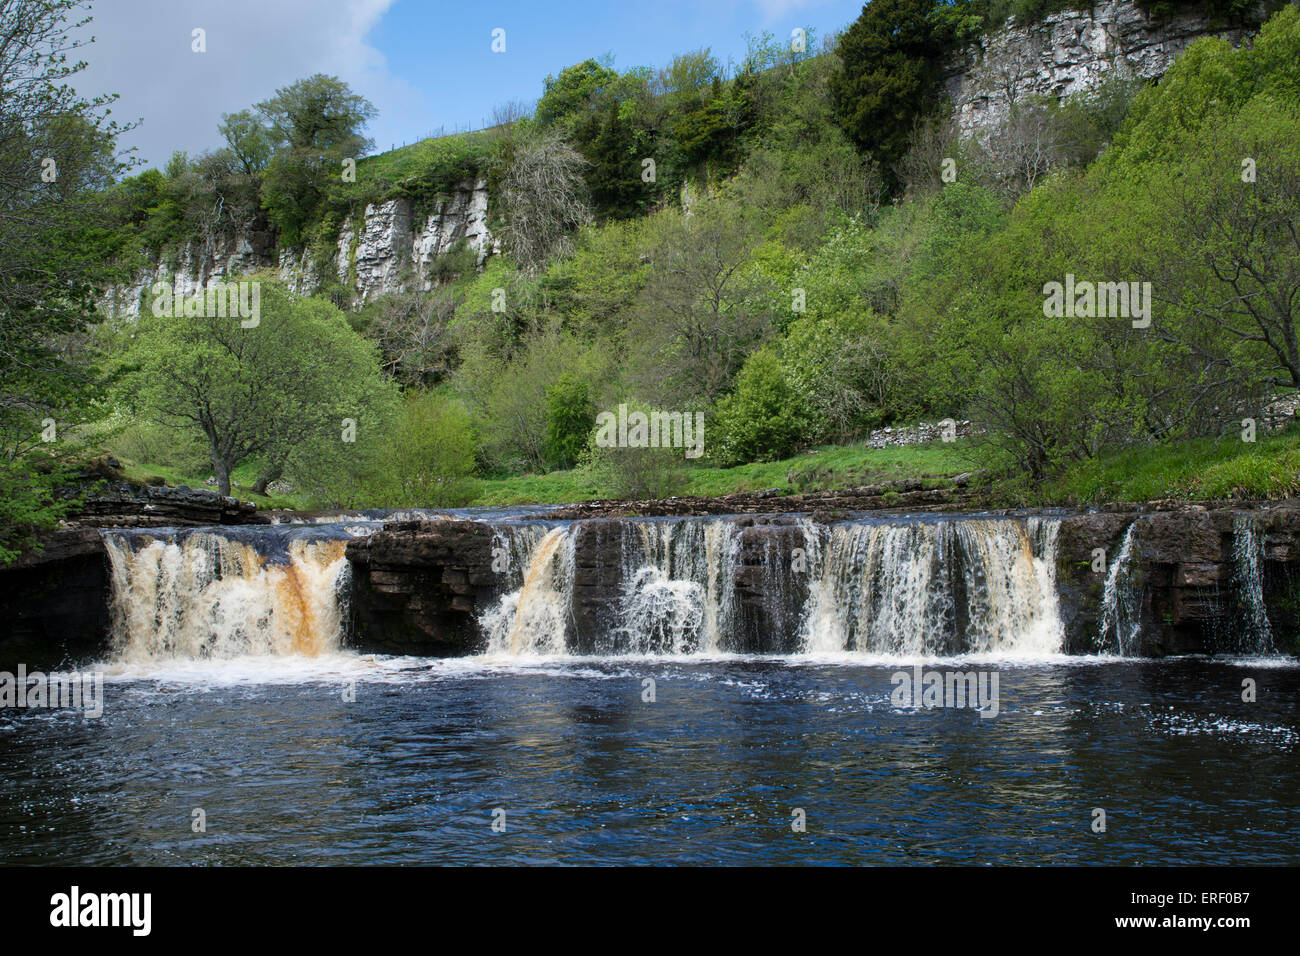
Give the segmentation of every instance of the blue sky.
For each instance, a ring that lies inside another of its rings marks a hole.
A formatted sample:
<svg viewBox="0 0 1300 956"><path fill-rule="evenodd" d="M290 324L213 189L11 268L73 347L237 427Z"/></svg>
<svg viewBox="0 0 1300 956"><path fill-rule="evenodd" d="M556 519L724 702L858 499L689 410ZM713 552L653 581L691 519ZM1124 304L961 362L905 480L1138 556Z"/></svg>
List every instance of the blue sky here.
<svg viewBox="0 0 1300 956"><path fill-rule="evenodd" d="M544 77L589 56L612 55L617 68L666 65L675 54L707 46L720 61L740 60L746 50L745 34L767 31L786 39L795 26L812 27L820 36L847 27L861 11L861 0L645 0L641 2L598 2L591 0L474 3L439 0L93 0L95 43L82 53L91 66L75 85L84 93L117 92L114 119L143 119L141 127L122 138L150 165L163 164L174 148L196 153L221 145L216 129L221 114L249 106L296 79L318 71L338 75L371 100L380 112L368 130L379 150L417 140L442 127L449 130L481 127L495 106L514 100L531 103L541 94ZM492 30L505 29L506 52L492 53ZM206 52L193 52L192 31L206 30Z"/></svg>

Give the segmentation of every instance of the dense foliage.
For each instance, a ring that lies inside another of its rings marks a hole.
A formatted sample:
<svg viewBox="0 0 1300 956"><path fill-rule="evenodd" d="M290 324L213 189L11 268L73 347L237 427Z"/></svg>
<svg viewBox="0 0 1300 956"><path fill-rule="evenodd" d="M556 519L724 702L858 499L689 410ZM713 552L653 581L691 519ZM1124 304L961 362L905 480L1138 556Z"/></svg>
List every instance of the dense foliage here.
<svg viewBox="0 0 1300 956"><path fill-rule="evenodd" d="M1241 49L1211 38L1192 45L1157 86L1114 75L1066 101L1023 99L979 138L959 135L936 86L942 57L1007 16L1042 17L1059 3L874 0L837 44L754 38L744 63L726 69L705 49L682 55L660 71L586 59L547 78L534 113L507 108L495 127L363 158L367 104L332 77L310 77L223 121L224 149L111 183L111 133L87 106L79 123L45 122L74 172L55 206L46 186L27 183L41 152L5 130L30 169L16 171L36 233L0 212L0 240L24 249L1 270L6 402L5 527L31 529L54 520L57 455L37 469L29 457L42 418L80 423L80 436L142 468L238 489L235 473L254 475L253 493L289 486L308 504L358 506L464 504L486 484L570 469L569 492L639 497L680 493L717 467L758 468L816 446L854 443L876 426L953 417L976 421L980 459L1009 494L1094 496L1121 487L1106 462L1214 442L1217 478L1193 482L1182 464L1168 469L1176 489L1288 489L1290 482L1256 473L1294 460L1293 449L1234 457L1217 450L1300 385L1300 243L1295 230L1300 178L1300 9L1285 6ZM469 175L488 179L502 252L480 264L473 248L454 247L406 289L359 301L333 280L306 298L261 274L261 324L185 312L115 320L90 334L95 289L185 245L258 230L334 254L339 228L368 203L403 195L425 205ZM615 448L595 440L602 412L704 420L702 449L684 440ZM1053 302L1051 288L1105 282L1103 295ZM30 282L43 268L59 269L60 292Z"/></svg>

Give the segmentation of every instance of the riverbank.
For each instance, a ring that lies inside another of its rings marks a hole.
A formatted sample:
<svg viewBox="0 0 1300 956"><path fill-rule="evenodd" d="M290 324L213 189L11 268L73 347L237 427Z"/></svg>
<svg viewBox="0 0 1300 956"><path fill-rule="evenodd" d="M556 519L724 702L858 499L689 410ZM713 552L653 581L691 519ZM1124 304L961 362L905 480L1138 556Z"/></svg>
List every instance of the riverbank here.
<svg viewBox="0 0 1300 956"><path fill-rule="evenodd" d="M691 501L697 513L720 513L701 503L704 499L750 500L745 496L810 496L878 497L953 489L954 507L1092 507L1114 502L1179 500L1183 502L1280 500L1300 495L1300 429L1293 425L1287 430L1260 433L1255 442L1242 441L1235 433L1220 438L1193 439L1139 448L1067 466L1045 480L1032 482L1023 476L990 473L991 461L978 436L916 443L913 434L902 428L852 444L814 447L787 459L722 468L694 464L683 469L683 487L677 500ZM592 475L578 469L537 474L477 478L468 507L593 504L602 513L633 513L646 507L646 502L616 502ZM234 472L233 494L265 511L300 511L320 507L284 483L274 483L266 494L254 494L250 487L262 470L250 462ZM205 474L184 475L163 467L126 460L120 462L114 478L139 485L210 488ZM907 508L920 501L891 499L868 507ZM880 489L875 493L862 493L863 488Z"/></svg>

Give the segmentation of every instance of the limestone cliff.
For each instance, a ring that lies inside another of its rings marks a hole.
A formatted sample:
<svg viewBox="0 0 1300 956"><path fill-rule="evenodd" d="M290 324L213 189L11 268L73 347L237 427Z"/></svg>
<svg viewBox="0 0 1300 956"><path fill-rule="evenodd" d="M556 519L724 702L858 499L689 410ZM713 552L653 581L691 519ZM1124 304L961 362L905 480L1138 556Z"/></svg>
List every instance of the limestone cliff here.
<svg viewBox="0 0 1300 956"><path fill-rule="evenodd" d="M500 246L488 227L489 197L485 178L457 182L429 211L417 210L411 199L399 198L370 205L342 225L324 271L307 248L278 248L273 234L261 233L233 238L207 249L191 243L174 262L160 261L133 282L110 291L103 304L109 314L137 315L150 286L160 281L171 281L174 294L187 295L237 273L272 267L294 290L308 292L335 280L362 302L392 290L431 287L430 265L460 244L474 252L479 265ZM1234 43L1243 42L1253 31L1217 25L1190 3L1189 12L1153 21L1130 0L1107 0L1085 11L1064 11L1024 27L1013 20L962 53L951 65L945 85L963 133L976 134L1003 119L1012 104L1036 96L1064 97L1093 87L1113 71L1148 79L1160 77L1188 44L1205 35L1222 35Z"/></svg>
<svg viewBox="0 0 1300 956"><path fill-rule="evenodd" d="M1253 29L1227 28L1213 21L1195 4L1188 4L1188 12L1153 20L1129 0L1111 0L1094 4L1090 10L1070 10L1053 14L1032 25L1021 26L1012 18L1003 28L970 47L952 63L945 87L963 134L977 134L1005 118L1011 105L1037 97L1051 97L1059 101L1070 95L1092 89L1113 72L1142 79L1156 79L1163 75L1182 51L1195 40L1212 35L1223 36L1236 46L1254 33Z"/></svg>
<svg viewBox="0 0 1300 956"><path fill-rule="evenodd" d="M479 266L499 245L488 227L488 191L485 179L461 181L417 221L414 202L404 197L370 205L342 226L329 267L338 282L355 293L362 302L382 293L407 288L431 288L430 268L437 259L459 246L472 250ZM129 284L111 290L104 300L104 308L111 315L137 315L151 288L156 282L170 282L175 295L189 295L234 275L271 267L294 291L309 292L319 289L325 278L308 248L277 248L271 235L261 233L232 239L208 249L195 242L184 248L176 262L160 261Z"/></svg>

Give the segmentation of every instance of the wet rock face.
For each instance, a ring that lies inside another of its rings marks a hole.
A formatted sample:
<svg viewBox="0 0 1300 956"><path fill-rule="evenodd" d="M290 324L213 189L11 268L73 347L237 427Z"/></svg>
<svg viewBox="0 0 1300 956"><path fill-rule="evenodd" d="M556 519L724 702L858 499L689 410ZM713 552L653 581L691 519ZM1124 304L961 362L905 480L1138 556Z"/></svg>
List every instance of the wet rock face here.
<svg viewBox="0 0 1300 956"><path fill-rule="evenodd" d="M1300 502L1286 501L1249 510L1240 506L1207 507L1193 504L1170 510L1116 510L1071 516L1063 519L1058 544L1058 587L1068 653L1092 653L1098 651L1106 579L1121 552L1125 535L1133 528L1131 545L1132 585L1139 625L1137 654L1148 656L1188 653L1230 653L1243 650L1243 640L1253 625L1248 582L1242 581L1242 558L1237 549L1250 542L1259 548L1261 595L1276 651L1288 653L1300 652ZM1253 528L1253 538L1243 543L1242 522Z"/></svg>
<svg viewBox="0 0 1300 956"><path fill-rule="evenodd" d="M107 556L98 529L84 528L57 532L46 541L43 549L20 557L15 563L0 568L0 670L13 672L20 661L30 667L51 667L94 659L106 644L110 625L108 604L109 577Z"/></svg>
<svg viewBox="0 0 1300 956"><path fill-rule="evenodd" d="M347 556L353 568L353 589L350 610L353 646L375 651L442 656L472 653L483 648L476 617L501 590L493 565L493 533L490 527L479 522L454 520L433 522L394 522L372 536L348 543Z"/></svg>

